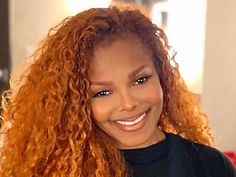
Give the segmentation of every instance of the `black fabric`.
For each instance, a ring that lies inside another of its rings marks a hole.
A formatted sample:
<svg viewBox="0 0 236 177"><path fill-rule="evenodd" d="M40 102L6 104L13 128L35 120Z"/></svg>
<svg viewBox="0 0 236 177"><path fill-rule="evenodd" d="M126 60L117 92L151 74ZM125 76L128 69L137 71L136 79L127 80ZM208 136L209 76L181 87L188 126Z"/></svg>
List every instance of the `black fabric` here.
<svg viewBox="0 0 236 177"><path fill-rule="evenodd" d="M122 150L123 154L127 163L130 168L130 172L132 177L236 177L235 169L230 161L221 152L214 148L209 147L191 142L173 134L166 133L166 139L159 143L150 146L145 148L137 149L126 150Z"/></svg>
<svg viewBox="0 0 236 177"><path fill-rule="evenodd" d="M146 148L137 149L123 150L124 155L127 163L131 166L131 170L132 176L137 177L142 177L144 174L148 177L159 177L166 176L168 171L167 169L168 163L167 158L169 151L169 138L166 138L165 140L157 144L152 145ZM155 167L155 170L153 170L153 167Z"/></svg>

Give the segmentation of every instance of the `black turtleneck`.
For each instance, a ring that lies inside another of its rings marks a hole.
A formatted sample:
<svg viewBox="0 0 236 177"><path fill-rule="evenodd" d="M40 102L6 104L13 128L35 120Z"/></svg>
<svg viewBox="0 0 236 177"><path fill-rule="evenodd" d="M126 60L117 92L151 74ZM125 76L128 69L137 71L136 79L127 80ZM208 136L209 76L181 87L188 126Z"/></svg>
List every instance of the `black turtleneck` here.
<svg viewBox="0 0 236 177"><path fill-rule="evenodd" d="M198 144L184 139L179 136L170 133L166 133L166 139L156 144L144 148L136 149L122 150L125 159L128 165L129 169L130 177L236 177L236 173L235 169L232 164L223 153L214 148Z"/></svg>
<svg viewBox="0 0 236 177"><path fill-rule="evenodd" d="M132 177L164 177L168 176L167 173L168 171L167 167L169 150L170 148L168 138L168 134L166 134L166 138L162 141L158 143L144 148L136 149L132 149L122 150L123 153L126 161L127 162L129 167L130 167L130 172Z"/></svg>

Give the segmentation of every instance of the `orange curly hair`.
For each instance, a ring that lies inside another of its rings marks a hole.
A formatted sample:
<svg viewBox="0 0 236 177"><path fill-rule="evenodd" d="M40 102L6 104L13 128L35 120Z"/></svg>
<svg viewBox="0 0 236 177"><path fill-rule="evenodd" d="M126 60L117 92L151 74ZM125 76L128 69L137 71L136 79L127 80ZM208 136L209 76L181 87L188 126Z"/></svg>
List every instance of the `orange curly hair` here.
<svg viewBox="0 0 236 177"><path fill-rule="evenodd" d="M22 177L42 177L79 177L123 177L127 174L124 160L119 150L108 136L94 124L89 103L90 97L89 93L90 83L88 79L89 65L93 53L93 49L102 42L123 34L136 36L150 51L164 92L164 102L163 109L158 126L164 131L178 134L185 138L202 144L211 145L213 141L208 124L207 116L200 111L198 102L194 95L188 91L178 71L178 65L174 62L174 58L169 57L167 50L168 46L167 39L163 31L137 10L122 10L115 7L91 9L66 19L56 27L51 29L35 56L36 60L31 66L26 76L22 77L24 81L22 85L12 97L3 116L5 122L10 122L11 126L5 133L5 142L1 152L1 161L0 176L5 177L13 176Z"/></svg>

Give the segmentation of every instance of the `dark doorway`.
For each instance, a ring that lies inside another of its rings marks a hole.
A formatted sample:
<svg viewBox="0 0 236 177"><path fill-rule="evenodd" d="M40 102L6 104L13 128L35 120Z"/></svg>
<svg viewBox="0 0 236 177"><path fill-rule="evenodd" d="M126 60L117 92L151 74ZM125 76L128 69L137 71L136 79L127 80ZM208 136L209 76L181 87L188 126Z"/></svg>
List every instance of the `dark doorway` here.
<svg viewBox="0 0 236 177"><path fill-rule="evenodd" d="M9 37L9 1L7 0L0 0L0 93L2 94L3 91L9 88L9 82L10 64L10 56Z"/></svg>
<svg viewBox="0 0 236 177"><path fill-rule="evenodd" d="M9 4L8 0L0 0L0 116L2 112L2 95L3 91L9 88L9 84L10 66L10 56L9 37ZM1 115L0 118L0 127L1 129L2 122Z"/></svg>

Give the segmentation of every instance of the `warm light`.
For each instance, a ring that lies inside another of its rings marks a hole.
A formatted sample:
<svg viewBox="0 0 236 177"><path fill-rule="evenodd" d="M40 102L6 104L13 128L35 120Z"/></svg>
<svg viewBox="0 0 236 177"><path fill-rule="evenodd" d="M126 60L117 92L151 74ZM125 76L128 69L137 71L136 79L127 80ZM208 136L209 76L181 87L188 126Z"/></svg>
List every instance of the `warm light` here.
<svg viewBox="0 0 236 177"><path fill-rule="evenodd" d="M196 93L201 93L202 87L202 78L204 57L204 53L205 29L206 7L206 0L177 0L168 0L168 1L157 3L153 6L152 12L152 16L153 22L159 26L163 27L167 35L169 40L169 44L177 51L176 60L179 64L180 70L182 76L186 82L190 90Z"/></svg>
<svg viewBox="0 0 236 177"><path fill-rule="evenodd" d="M97 8L108 7L110 5L111 1L112 0L67 0L68 8L68 12L69 10L70 15L74 15L77 14L77 13L90 8Z"/></svg>

